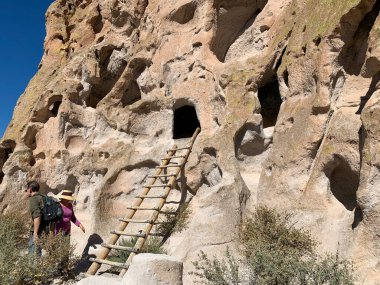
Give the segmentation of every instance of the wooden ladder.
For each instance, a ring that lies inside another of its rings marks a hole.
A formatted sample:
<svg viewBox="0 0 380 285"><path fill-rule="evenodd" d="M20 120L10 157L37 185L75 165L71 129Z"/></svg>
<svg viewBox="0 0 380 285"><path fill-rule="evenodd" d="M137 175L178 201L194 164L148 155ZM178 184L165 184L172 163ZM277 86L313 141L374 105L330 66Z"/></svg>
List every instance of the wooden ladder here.
<svg viewBox="0 0 380 285"><path fill-rule="evenodd" d="M181 199L179 204L181 205L185 202L187 192L186 187L185 166L196 138L200 131L200 128L197 128L187 146L179 148L175 145L167 152L167 156L163 158L160 166L157 166L154 175L148 176L152 181L143 187L142 193L136 196L133 201L132 206L127 208L127 212L124 218L119 219L120 223L117 230L111 232L111 236L107 243L102 244L103 249L101 250L96 258L89 258L92 263L87 272L88 275L95 275L102 264L108 265L121 268L119 276L122 277L126 272L134 256L140 252L148 236L155 236L159 235L151 232L151 231L156 222L170 192L175 185L179 174L181 173ZM125 263L114 262L107 259L112 249L121 250L130 252L129 256ZM132 248L119 245L116 244L122 236L136 237L136 244ZM128 224L142 224L144 229L134 233L126 231ZM136 219L136 214L142 211L152 212L149 219ZM156 205L147 207L142 205L145 200L152 201L156 201ZM157 184L164 179L165 183Z"/></svg>

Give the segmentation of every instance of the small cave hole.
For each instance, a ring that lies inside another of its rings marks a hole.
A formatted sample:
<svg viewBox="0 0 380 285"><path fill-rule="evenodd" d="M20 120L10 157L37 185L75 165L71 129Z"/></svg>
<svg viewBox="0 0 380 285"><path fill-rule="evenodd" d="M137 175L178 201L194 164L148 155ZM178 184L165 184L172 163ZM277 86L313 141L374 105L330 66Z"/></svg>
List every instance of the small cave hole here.
<svg viewBox="0 0 380 285"><path fill-rule="evenodd" d="M197 7L195 2L190 2L180 7L176 10L174 11L168 16L169 20L174 21L180 24L185 24L191 21L194 17L195 12Z"/></svg>
<svg viewBox="0 0 380 285"><path fill-rule="evenodd" d="M141 91L139 86L137 82L135 80L131 82L129 86L125 91L121 100L122 106L124 107L132 104L137 101L141 99Z"/></svg>
<svg viewBox="0 0 380 285"><path fill-rule="evenodd" d="M52 103L49 108L50 111L55 118L58 114L60 105L61 105L62 101L57 101L53 103Z"/></svg>
<svg viewBox="0 0 380 285"><path fill-rule="evenodd" d="M62 95L52 95L54 96L50 97L46 105L42 108L35 112L35 113L32 119L33 122L37 122L46 123L51 117L55 117L58 115L60 106L62 102Z"/></svg>
<svg viewBox="0 0 380 285"><path fill-rule="evenodd" d="M213 157L216 157L217 155L217 150L213 147L205 147L203 150L203 152Z"/></svg>
<svg viewBox="0 0 380 285"><path fill-rule="evenodd" d="M282 101L279 89L279 84L277 79L273 79L273 80L258 89L258 96L261 106L261 113L263 120L263 127L265 128L275 126L279 112Z"/></svg>
<svg viewBox="0 0 380 285"><path fill-rule="evenodd" d="M195 108L194 107L194 106L189 105L185 105L174 110L174 114L173 135L173 139L188 138L192 137L195 131L200 125Z"/></svg>
<svg viewBox="0 0 380 285"><path fill-rule="evenodd" d="M25 145L31 149L31 150L35 150L37 146L36 140L36 136L38 132L38 130L36 127L32 126L28 127L28 128L24 137L24 141Z"/></svg>
<svg viewBox="0 0 380 285"><path fill-rule="evenodd" d="M0 184L1 184L5 175L3 171L1 169L0 174Z"/></svg>
<svg viewBox="0 0 380 285"><path fill-rule="evenodd" d="M35 160L34 156L31 156L29 160L29 164L30 166L34 166L36 163L36 158Z"/></svg>
<svg viewBox="0 0 380 285"><path fill-rule="evenodd" d="M321 37L318 37L313 40L313 41L317 47L320 45L321 41Z"/></svg>
<svg viewBox="0 0 380 285"><path fill-rule="evenodd" d="M348 162L341 157L336 155L333 162L327 164L324 171L329 180L330 184L330 188L331 192L334 196L347 210L352 211L357 207L357 201L356 192L359 186L359 176L357 172L352 169Z"/></svg>
<svg viewBox="0 0 380 285"><path fill-rule="evenodd" d="M210 49L215 55L220 62L224 63L226 60L227 54L230 48L236 40L246 32L254 23L256 18L261 11L256 5L240 5L235 1L230 1L224 8L223 4L217 7L216 30L210 44Z"/></svg>
<svg viewBox="0 0 380 285"><path fill-rule="evenodd" d="M261 134L260 125L254 124L250 122L246 123L238 129L234 136L234 140L235 156L238 160L244 160L245 157L250 156L255 156L259 155L265 151L265 146L264 139Z"/></svg>
<svg viewBox="0 0 380 285"><path fill-rule="evenodd" d="M97 7L98 14L92 18L90 19L89 24L91 25L94 32L96 34L100 33L102 30L104 25L99 5ZM105 38L103 37L102 37L103 39ZM102 41L101 39L100 43ZM98 42L99 44L99 39Z"/></svg>
<svg viewBox="0 0 380 285"><path fill-rule="evenodd" d="M283 73L283 77L285 85L289 88L289 73L287 69L285 69L285 71Z"/></svg>
<svg viewBox="0 0 380 285"><path fill-rule="evenodd" d="M360 223L363 219L363 213L362 209L358 206L355 208L354 215L354 220L352 224L352 229L355 229Z"/></svg>

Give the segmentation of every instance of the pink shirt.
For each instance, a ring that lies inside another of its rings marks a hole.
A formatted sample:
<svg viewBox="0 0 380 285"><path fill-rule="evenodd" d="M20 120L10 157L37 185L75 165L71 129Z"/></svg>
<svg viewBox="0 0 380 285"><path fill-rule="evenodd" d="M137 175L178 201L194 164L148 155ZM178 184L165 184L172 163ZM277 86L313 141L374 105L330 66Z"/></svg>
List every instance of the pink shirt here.
<svg viewBox="0 0 380 285"><path fill-rule="evenodd" d="M68 206L63 206L65 205L61 204L63 211L63 217L61 221L56 223L55 227L54 232L55 235L59 233L61 231L65 233L66 234L70 234L71 230L71 222L73 222L76 226L80 227L80 223L75 216L73 209L73 207L70 203Z"/></svg>

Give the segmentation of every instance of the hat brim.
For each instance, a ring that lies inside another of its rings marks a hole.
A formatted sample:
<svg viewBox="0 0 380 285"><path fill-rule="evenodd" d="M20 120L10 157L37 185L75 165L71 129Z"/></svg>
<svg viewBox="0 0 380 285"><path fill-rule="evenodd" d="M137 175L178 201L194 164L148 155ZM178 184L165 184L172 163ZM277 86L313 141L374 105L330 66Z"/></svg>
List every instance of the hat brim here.
<svg viewBox="0 0 380 285"><path fill-rule="evenodd" d="M67 196L63 195L59 195L55 197L58 199L63 200L67 200L72 201L76 199L74 196Z"/></svg>

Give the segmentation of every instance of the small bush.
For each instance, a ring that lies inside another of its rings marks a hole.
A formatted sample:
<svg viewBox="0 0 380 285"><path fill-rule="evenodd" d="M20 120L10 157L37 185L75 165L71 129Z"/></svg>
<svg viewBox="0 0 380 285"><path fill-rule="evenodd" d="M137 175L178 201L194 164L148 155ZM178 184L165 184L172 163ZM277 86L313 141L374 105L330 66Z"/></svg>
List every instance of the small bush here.
<svg viewBox="0 0 380 285"><path fill-rule="evenodd" d="M69 241L69 237L48 235L40 237L39 244L44 253L41 257L37 256L25 255L28 236L29 236L29 226L30 220L18 212L0 215L0 279L2 285L30 285L47 284L55 278L62 277L64 280L68 278L78 259L73 254L73 247Z"/></svg>
<svg viewBox="0 0 380 285"><path fill-rule="evenodd" d="M271 209L264 207L257 209L252 220L248 221L243 230L241 236L242 247L244 248L243 254L246 258L244 262L249 268L247 275L247 284L266 285L354 285L353 265L345 260L340 259L338 255L321 257L317 255L315 251L316 243L308 232L294 228L293 217L288 214L282 215ZM242 277L235 274L229 274L228 266L231 262L230 254L226 255L227 261L221 262L215 259L211 262L203 252L199 255L200 260L193 263L196 270L194 274L207 284L213 285L228 284L241 284Z"/></svg>
<svg viewBox="0 0 380 285"><path fill-rule="evenodd" d="M144 245L140 253L149 253L162 254L166 253L164 250L161 246L161 239L157 237L149 237L144 244ZM114 250L112 254L111 256L110 254L109 260L122 263L126 262L130 254L130 252L122 250ZM135 238L127 239L123 239L118 245L123 246L132 248L134 247L136 243L138 238L134 237ZM118 269L114 269L112 270L116 270Z"/></svg>
<svg viewBox="0 0 380 285"><path fill-rule="evenodd" d="M227 248L225 253L226 259L221 261L214 257L211 261L207 256L202 250L198 256L199 260L193 263L196 271L189 273L196 276L203 281L196 280L195 282L200 284L204 284L233 285L237 285L241 284L241 279L239 275L239 265L237 261L232 257L230 253L229 248Z"/></svg>
<svg viewBox="0 0 380 285"><path fill-rule="evenodd" d="M25 235L27 232L27 226L25 222L25 218L19 214L15 213L9 213L4 215L0 215L0 276L1 284L6 285L12 285L16 283L20 278L18 270L21 260L20 256L20 252L22 248L22 245L26 245L27 241Z"/></svg>
<svg viewBox="0 0 380 285"><path fill-rule="evenodd" d="M168 237L174 233L179 233L186 229L188 225L189 216L191 215L191 211L188 207L188 203L185 203L180 209L178 213L176 213L174 208L169 208L166 214L165 212L162 216L164 217L159 220L160 223L156 226L156 232L165 237Z"/></svg>

